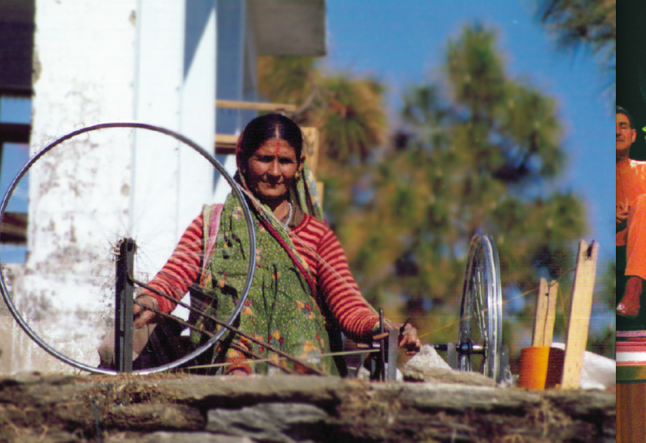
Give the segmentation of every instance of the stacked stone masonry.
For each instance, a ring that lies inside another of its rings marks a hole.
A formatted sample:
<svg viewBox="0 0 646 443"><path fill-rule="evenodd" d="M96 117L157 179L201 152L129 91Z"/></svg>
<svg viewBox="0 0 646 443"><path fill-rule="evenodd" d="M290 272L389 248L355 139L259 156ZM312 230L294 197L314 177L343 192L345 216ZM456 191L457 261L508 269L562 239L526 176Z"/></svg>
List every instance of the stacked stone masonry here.
<svg viewBox="0 0 646 443"><path fill-rule="evenodd" d="M257 443L354 442L614 442L616 433L616 405L614 391L551 390L532 391L510 387L505 388L465 382L416 382L370 383L364 381L331 377L301 376L250 377L246 378L200 376L181 374L98 376L69 376L24 374L0 380L0 442L169 442Z"/></svg>

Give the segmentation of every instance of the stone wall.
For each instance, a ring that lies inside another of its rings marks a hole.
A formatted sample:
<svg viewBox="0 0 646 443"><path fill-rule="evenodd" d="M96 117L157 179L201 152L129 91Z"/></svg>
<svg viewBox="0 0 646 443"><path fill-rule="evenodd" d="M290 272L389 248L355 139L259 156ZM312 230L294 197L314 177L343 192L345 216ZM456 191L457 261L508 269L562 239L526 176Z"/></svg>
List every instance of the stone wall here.
<svg viewBox="0 0 646 443"><path fill-rule="evenodd" d="M246 378L197 376L180 374L100 376L44 376L29 374L0 380L0 441L15 442L189 442L253 443L258 442L533 442L614 442L616 433L615 393L608 391L530 391L522 389L439 382L412 383L408 382L376 383L331 377L301 376L250 377Z"/></svg>

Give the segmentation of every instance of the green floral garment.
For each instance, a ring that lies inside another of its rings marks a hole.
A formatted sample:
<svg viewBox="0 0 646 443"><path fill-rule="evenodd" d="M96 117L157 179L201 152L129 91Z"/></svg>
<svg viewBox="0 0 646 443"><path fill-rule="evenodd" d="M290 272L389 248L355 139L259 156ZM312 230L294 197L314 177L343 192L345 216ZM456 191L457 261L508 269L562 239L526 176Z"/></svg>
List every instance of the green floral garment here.
<svg viewBox="0 0 646 443"><path fill-rule="evenodd" d="M330 344L324 317L315 298L316 287L305 261L297 252L286 228L273 215L269 209L249 194L248 199L254 218L257 244L255 273L249 294L235 326L258 339L270 344L329 374L339 374L332 358L321 356L330 352ZM203 273L200 283L203 289L213 296L213 301L205 309L208 314L225 321L229 318L242 291L247 274L249 242L245 218L236 196L228 195L219 219L219 227L212 254L208 249L211 222L218 209L215 205L204 207L204 241L208 271ZM237 368L243 368L259 374L273 373L280 370L264 363L251 363L243 353L228 346L232 341L276 362L281 365L295 369L293 362L281 358L261 345L229 333L227 338L219 341L213 350L212 363L226 362L231 365L217 368L216 373L225 373ZM308 213L319 207L315 189L311 189L311 174L307 168L296 187L298 196L306 189L308 194L301 204ZM213 331L219 329L212 321L202 318L197 323L198 327ZM199 342L201 334L193 332L192 336L194 343Z"/></svg>

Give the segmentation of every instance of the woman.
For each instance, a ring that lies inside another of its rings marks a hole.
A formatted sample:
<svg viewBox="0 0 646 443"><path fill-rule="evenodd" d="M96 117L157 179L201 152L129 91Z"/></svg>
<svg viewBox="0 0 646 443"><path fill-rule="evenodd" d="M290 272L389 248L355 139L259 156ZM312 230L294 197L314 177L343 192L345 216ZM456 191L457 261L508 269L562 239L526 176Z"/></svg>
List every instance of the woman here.
<svg viewBox="0 0 646 443"><path fill-rule="evenodd" d="M250 292L235 327L315 366L327 373L338 374L332 359L322 357L338 346L338 328L355 341L370 341L378 329L378 316L362 296L349 270L346 258L336 236L324 222L311 174L303 156L303 138L300 128L288 118L278 114L269 114L252 120L240 136L236 154L238 170L234 178L247 193L249 207L254 215L257 240L256 269ZM155 292L161 292L179 300L192 287L198 286L207 295L192 298L192 305L197 304L210 315L225 321L233 310L246 278L248 242L245 220L238 200L231 194L223 205L207 206L183 235L174 253L164 267L149 284L155 291L143 290L134 307L136 329L159 321L159 316L142 305L168 313L174 309L175 303ZM237 375L272 372L266 364L252 364L242 350L247 349L278 361L278 356L254 342L231 333L227 339L217 343L210 359L211 363L226 363L219 372ZM412 325L406 325L399 345L410 350L418 350L421 344ZM196 315L195 320L199 329L216 330L217 324ZM205 339L198 333L192 333L194 345ZM282 360L279 364L291 364Z"/></svg>

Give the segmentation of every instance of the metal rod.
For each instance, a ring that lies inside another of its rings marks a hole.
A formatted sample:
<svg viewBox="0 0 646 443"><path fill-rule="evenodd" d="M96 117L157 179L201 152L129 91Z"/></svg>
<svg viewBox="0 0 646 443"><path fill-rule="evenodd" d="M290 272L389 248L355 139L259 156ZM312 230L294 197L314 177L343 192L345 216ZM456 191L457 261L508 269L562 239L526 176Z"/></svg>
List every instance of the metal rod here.
<svg viewBox="0 0 646 443"><path fill-rule="evenodd" d="M384 382L386 378L385 364L386 360L386 343L385 338L380 341L380 361L378 366L379 374L379 379ZM385 331L384 324L384 317L383 310L381 307L379 310L379 319L380 335L383 335Z"/></svg>
<svg viewBox="0 0 646 443"><path fill-rule="evenodd" d="M146 309L148 309L166 318L169 318L178 323L191 329L206 335L209 337L213 337L215 335L213 333L200 329L189 323L170 314L166 313L154 308L148 306L141 303L134 299L134 303ZM231 343L231 347L239 350L258 359L268 360L261 356L235 343ZM297 372L285 367L283 367L276 363L272 361L267 361L268 364L276 367L283 370L289 374L293 374L297 373Z"/></svg>
<svg viewBox="0 0 646 443"><path fill-rule="evenodd" d="M195 308L155 289L144 283L136 280L134 278L130 277L134 283L154 293L170 300L206 318L255 343L260 345L273 352L292 361L307 370L318 375L326 375L324 372L315 367L305 363L293 356L261 340L259 340L252 336L230 325L225 322L207 314L205 312ZM151 308L147 308L156 313L162 312Z"/></svg>
<svg viewBox="0 0 646 443"><path fill-rule="evenodd" d="M481 345L477 344L473 344L469 345L467 344L457 345L456 349L459 353L468 354L481 354L485 352L485 347ZM448 351L451 344L436 344L432 345L436 351ZM455 346L455 344L452 345Z"/></svg>
<svg viewBox="0 0 646 443"><path fill-rule="evenodd" d="M399 334L400 330L396 328L389 331L388 342L388 365L386 377L386 381L396 381L398 356Z"/></svg>
<svg viewBox="0 0 646 443"><path fill-rule="evenodd" d="M134 253L136 248L134 240L130 239L124 239L120 242L119 251L116 262L116 302L115 307L116 311L115 316L115 350L117 371L131 373L132 369L133 345L133 298L134 288L132 282L128 276L133 274Z"/></svg>

